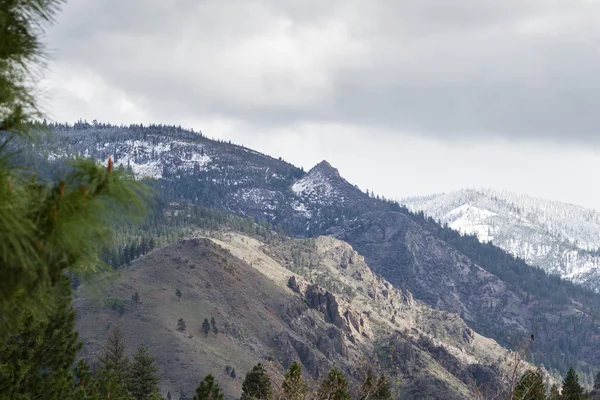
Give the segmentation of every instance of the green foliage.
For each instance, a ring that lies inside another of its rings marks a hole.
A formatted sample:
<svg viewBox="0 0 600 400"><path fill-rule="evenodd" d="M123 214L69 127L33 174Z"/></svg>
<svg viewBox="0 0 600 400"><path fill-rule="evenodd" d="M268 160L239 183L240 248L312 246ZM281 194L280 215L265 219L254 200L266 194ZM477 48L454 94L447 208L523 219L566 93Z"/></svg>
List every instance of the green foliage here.
<svg viewBox="0 0 600 400"><path fill-rule="evenodd" d="M223 400L224 396L219 386L215 381L213 375L207 375L204 379L200 384L196 390L196 396L194 396L193 400Z"/></svg>
<svg viewBox="0 0 600 400"><path fill-rule="evenodd" d="M555 383L554 385L552 385L548 393L547 400L559 400L561 399L561 395L558 387Z"/></svg>
<svg viewBox="0 0 600 400"><path fill-rule="evenodd" d="M324 381L320 385L318 390L316 400L351 400L351 397L348 388L347 382L341 370L336 367L334 367L328 374Z"/></svg>
<svg viewBox="0 0 600 400"><path fill-rule="evenodd" d="M2 265L0 272L0 314L5 316L7 323L0 326L0 331L18 328L22 309L26 309L37 312L40 319L49 313L39 305L48 303L44 298L46 292L56 284L62 274L68 270L86 272L94 271L101 263L97 256L100 250L111 242L110 221L115 212L129 214L143 210L141 195L145 190L143 184L134 180L132 176L112 170L111 160L108 168L101 167L90 161L78 160L73 166L73 170L66 179L55 184L46 185L32 180L21 183L2 175L2 165L0 169L0 258Z"/></svg>
<svg viewBox="0 0 600 400"><path fill-rule="evenodd" d="M31 314L40 319L47 318L53 309L49 301L50 291L66 271L92 271L99 265L98 250L109 245L111 237L110 222L115 215L129 215L143 210L143 196L149 192L147 186L135 180L131 173L113 170L111 159L106 168L79 158L70 164L70 173L58 181L46 182L39 180L30 172L18 168L14 151L9 145L15 138L28 136L31 118L40 116L32 90L30 68L43 57L43 47L39 38L48 22L52 21L62 1L58 0L13 0L1 2L0 11L0 159L0 314L3 318L0 328L0 335L9 335L18 331L25 322L22 317Z"/></svg>
<svg viewBox="0 0 600 400"><path fill-rule="evenodd" d="M125 380L129 370L130 365L130 361L126 354L126 348L122 332L120 326L116 326L110 331L102 353L97 357L103 368L109 370L114 370L122 380Z"/></svg>
<svg viewBox="0 0 600 400"><path fill-rule="evenodd" d="M365 376L359 390L359 400L391 400L392 396L388 381L386 376L382 373L376 380L370 368L366 370Z"/></svg>
<svg viewBox="0 0 600 400"><path fill-rule="evenodd" d="M158 393L160 380L157 374L157 368L155 365L155 359L150 355L146 346L140 346L137 350L133 358L133 363L131 368L129 386L129 391L136 400L145 400L155 393Z"/></svg>
<svg viewBox="0 0 600 400"><path fill-rule="evenodd" d="M239 400L270 400L272 397L271 380L263 365L259 363L249 372L248 372L242 385L242 394Z"/></svg>
<svg viewBox="0 0 600 400"><path fill-rule="evenodd" d="M376 390L372 399L377 400L392 400L392 395L388 379L384 374L381 374L378 379L376 385Z"/></svg>
<svg viewBox="0 0 600 400"><path fill-rule="evenodd" d="M302 372L301 365L298 361L294 361L290 366L286 372L284 376L284 380L282 385L282 389L286 400L300 400L304 399L308 391L308 387L306 383L302 378Z"/></svg>
<svg viewBox="0 0 600 400"><path fill-rule="evenodd" d="M539 369L535 371L529 370L522 375L515 388L514 393L512 398L515 400L546 400L546 391L542 373Z"/></svg>
<svg viewBox="0 0 600 400"><path fill-rule="evenodd" d="M100 400L101 398L99 390L98 381L92 374L88 365L84 360L80 360L77 365L74 371L76 387L73 395L74 399L81 400Z"/></svg>
<svg viewBox="0 0 600 400"><path fill-rule="evenodd" d="M32 78L31 67L42 62L44 55L44 49L39 37L44 33L45 26L52 21L63 0L20 0L18 1L3 1L0 11L0 37L2 37L2 44L0 48L0 131L16 130L22 131L28 119L40 116L30 84Z"/></svg>
<svg viewBox="0 0 600 400"><path fill-rule="evenodd" d="M0 344L0 391L2 398L13 399L72 399L76 383L72 368L77 354L82 347L75 329L75 313L71 304L71 292L67 277L63 277L48 293L53 305L51 318L47 320L40 320L28 311L23 318L22 329L16 334L9 336L5 336Z"/></svg>
<svg viewBox="0 0 600 400"><path fill-rule="evenodd" d="M565 377L563 383L561 397L562 400L583 400L586 398L583 387L581 386L577 372L572 368L570 368Z"/></svg>
<svg viewBox="0 0 600 400"><path fill-rule="evenodd" d="M102 399L134 400L128 388L129 381L128 376L124 376L118 372L118 370L105 366L97 372L98 391Z"/></svg>
<svg viewBox="0 0 600 400"><path fill-rule="evenodd" d="M129 383L130 361L126 354L126 349L122 332L118 325L110 331L102 353L98 357L101 367L98 373L98 384L100 393L106 398L110 398L129 399L130 397L127 387Z"/></svg>
<svg viewBox="0 0 600 400"><path fill-rule="evenodd" d="M104 300L104 307L117 311L122 315L125 311L125 305L124 300L117 298L109 298Z"/></svg>

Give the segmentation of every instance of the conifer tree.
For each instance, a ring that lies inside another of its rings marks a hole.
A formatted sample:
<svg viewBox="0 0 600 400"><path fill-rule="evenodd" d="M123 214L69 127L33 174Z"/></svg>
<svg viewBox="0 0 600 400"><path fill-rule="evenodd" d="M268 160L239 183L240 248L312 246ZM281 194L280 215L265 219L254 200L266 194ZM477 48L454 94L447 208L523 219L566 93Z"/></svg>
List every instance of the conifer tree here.
<svg viewBox="0 0 600 400"><path fill-rule="evenodd" d="M23 318L21 332L4 338L0 345L0 393L2 398L13 399L71 399L74 394L77 382L73 370L77 354L81 347L81 343L75 330L75 314L71 301L71 289L67 277L62 277L57 285L50 290L49 299L53 305L53 314L49 320L39 320L34 314L29 312Z"/></svg>
<svg viewBox="0 0 600 400"><path fill-rule="evenodd" d="M130 361L126 354L126 348L122 332L120 326L117 325L110 331L102 353L97 357L103 368L114 370L119 376L125 378L129 371Z"/></svg>
<svg viewBox="0 0 600 400"><path fill-rule="evenodd" d="M561 396L561 400L582 400L586 398L584 392L583 388L579 382L579 378L577 372L572 368L570 368L565 377L563 381Z"/></svg>
<svg viewBox="0 0 600 400"><path fill-rule="evenodd" d="M129 391L136 400L145 400L159 393L159 384L160 380L157 374L157 368L155 364L155 359L150 354L147 347L143 345L138 348L133 358L130 376Z"/></svg>
<svg viewBox="0 0 600 400"><path fill-rule="evenodd" d="M0 343L4 343L13 334L31 328L30 319L49 319L57 306L52 303L54 289L67 271L94 271L100 263L98 257L101 249L108 247L113 233L109 226L115 216L130 215L143 209L143 198L148 189L143 182L136 181L131 173L115 171L111 158L105 168L90 160L77 160L72 163L70 171L62 180L51 182L38 180L28 166L20 165L9 143L19 138L22 144L28 145L44 125L31 123L43 116L38 107L32 82L38 81L40 77L31 75L32 66L43 66L44 48L41 38L59 10L62 0L13 0L0 2L0 226L0 314L2 318L0 325Z"/></svg>
<svg viewBox="0 0 600 400"><path fill-rule="evenodd" d="M536 371L528 370L522 375L515 388L514 393L512 398L515 400L546 400L546 393L544 381L542 373L538 370Z"/></svg>
<svg viewBox="0 0 600 400"><path fill-rule="evenodd" d="M133 400L133 397L129 391L128 385L130 384L129 375L124 376L118 373L117 370L104 366L97 373L97 384L99 393L102 399Z"/></svg>
<svg viewBox="0 0 600 400"><path fill-rule="evenodd" d="M101 396L99 391L98 380L93 375L86 361L80 360L76 367L74 372L75 378L75 389L73 395L73 399L80 400L100 400Z"/></svg>
<svg viewBox="0 0 600 400"><path fill-rule="evenodd" d="M558 385L554 384L555 385L552 385L548 393L547 400L560 400L561 398L561 394L560 394Z"/></svg>
<svg viewBox="0 0 600 400"><path fill-rule="evenodd" d="M284 376L284 380L282 385L282 389L286 400L300 400L304 399L308 391L308 387L306 383L302 377L302 371L300 363L298 361L294 361L290 366Z"/></svg>
<svg viewBox="0 0 600 400"><path fill-rule="evenodd" d="M140 297L137 291L132 296L132 301L133 299L136 309L137 307L137 306L140 300Z"/></svg>
<svg viewBox="0 0 600 400"><path fill-rule="evenodd" d="M131 364L129 359L126 354L126 349L122 332L120 326L115 326L109 333L103 352L98 357L101 367L98 372L98 382L99 390L103 397L110 398L126 399L131 398L128 391Z"/></svg>
<svg viewBox="0 0 600 400"><path fill-rule="evenodd" d="M600 390L600 371L595 375L593 389L595 389Z"/></svg>
<svg viewBox="0 0 600 400"><path fill-rule="evenodd" d="M185 331L186 327L186 324L183 318L179 318L177 325L177 330L181 332Z"/></svg>
<svg viewBox="0 0 600 400"><path fill-rule="evenodd" d="M346 379L341 371L335 366L328 374L324 381L320 385L318 390L316 400L349 400L351 399Z"/></svg>
<svg viewBox="0 0 600 400"><path fill-rule="evenodd" d="M362 383L359 390L359 400L369 400L375 391L376 386L376 382L372 372L369 367L366 372Z"/></svg>
<svg viewBox="0 0 600 400"><path fill-rule="evenodd" d="M215 338L218 334L218 328L216 324L214 317L211 317L211 321L210 322L212 329L212 331L215 336Z"/></svg>
<svg viewBox="0 0 600 400"><path fill-rule="evenodd" d="M271 380L263 365L259 362L251 371L247 373L244 381L242 385L242 394L239 400L270 400L272 397Z"/></svg>
<svg viewBox="0 0 600 400"><path fill-rule="evenodd" d="M179 302L182 296L182 293L179 288L177 288L175 293L178 299Z"/></svg>
<svg viewBox="0 0 600 400"><path fill-rule="evenodd" d="M378 379L376 385L376 390L373 399L376 400L392 400L392 395L388 379L384 374L381 374Z"/></svg>
<svg viewBox="0 0 600 400"><path fill-rule="evenodd" d="M200 384L196 390L196 396L194 396L193 400L223 400L224 395L219 386L215 381L213 375L207 375Z"/></svg>
<svg viewBox="0 0 600 400"><path fill-rule="evenodd" d="M209 332L210 332L211 326L209 321L208 318L205 318L202 325L202 329L205 335L205 337L207 337Z"/></svg>

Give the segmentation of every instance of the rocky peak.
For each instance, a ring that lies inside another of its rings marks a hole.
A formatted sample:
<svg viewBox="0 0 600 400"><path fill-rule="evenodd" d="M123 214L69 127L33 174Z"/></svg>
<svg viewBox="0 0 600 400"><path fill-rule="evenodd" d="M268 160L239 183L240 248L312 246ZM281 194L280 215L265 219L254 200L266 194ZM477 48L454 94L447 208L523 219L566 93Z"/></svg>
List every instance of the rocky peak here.
<svg viewBox="0 0 600 400"><path fill-rule="evenodd" d="M340 177L339 171L331 165L328 161L324 160L314 166L308 173L309 174L313 174L319 172L324 174L327 176L331 176Z"/></svg>

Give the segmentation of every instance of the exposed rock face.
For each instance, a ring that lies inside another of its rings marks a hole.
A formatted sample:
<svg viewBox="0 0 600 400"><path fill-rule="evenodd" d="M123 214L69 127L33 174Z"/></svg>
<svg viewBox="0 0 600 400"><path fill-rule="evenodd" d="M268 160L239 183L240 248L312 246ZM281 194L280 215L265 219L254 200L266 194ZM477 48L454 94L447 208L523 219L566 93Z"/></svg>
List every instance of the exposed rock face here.
<svg viewBox="0 0 600 400"><path fill-rule="evenodd" d="M298 282L295 276L291 276L289 279L288 283L288 287L289 287L295 292L300 294L302 291Z"/></svg>
<svg viewBox="0 0 600 400"><path fill-rule="evenodd" d="M337 327L341 329L348 329L344 319L340 314L339 307L335 295L323 289L317 285L313 284L308 286L305 294L305 298L309 307L314 308L326 316L326 320L332 323Z"/></svg>

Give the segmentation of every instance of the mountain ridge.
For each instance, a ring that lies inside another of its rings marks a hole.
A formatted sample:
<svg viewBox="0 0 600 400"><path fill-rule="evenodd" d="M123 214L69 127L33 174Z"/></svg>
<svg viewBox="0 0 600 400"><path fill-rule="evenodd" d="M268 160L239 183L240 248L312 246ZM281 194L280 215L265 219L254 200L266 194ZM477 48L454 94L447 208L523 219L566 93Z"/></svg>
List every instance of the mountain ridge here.
<svg viewBox="0 0 600 400"><path fill-rule="evenodd" d="M278 230L299 237L313 237L328 233L345 239L365 256L371 268L390 280L399 288L403 286L413 292L416 298L442 310L463 314L469 325L506 346L514 345L515 338L528 338L531 332L538 331L534 356L556 376L575 365L587 380L600 365L600 355L596 349L600 318L596 311L600 306L600 297L569 282L549 276L544 271L528 265L497 247L460 234L419 213L414 213L395 202L372 197L363 192L340 176L327 172L322 179L336 191L334 197L321 190L294 193L293 185L312 175L283 161L234 145L202 138L202 147L197 146L198 134L163 126L108 128L82 124L75 127L50 127L55 133L41 152L29 156L44 170L53 171L61 159L49 160L46 154L67 154L67 150L103 161L112 155L117 161L126 157L139 165L162 161L163 174L151 184L158 190L161 207L171 204L198 205L268 223ZM169 146L168 157L162 159L152 155L153 145ZM143 151L130 145L122 146L125 140L140 140L152 144ZM202 152L211 160L196 167L188 162L202 156ZM470 302L468 297L484 289L481 301ZM440 290L438 282L455 282ZM578 330L572 332L569 326L578 325ZM491 289L490 296L485 293L486 287Z"/></svg>
<svg viewBox="0 0 600 400"><path fill-rule="evenodd" d="M600 212L571 204L541 199L509 192L486 189L469 189L455 192L436 194L428 196L407 198L401 201L412 211L421 211L444 224L465 234L474 234L482 242L491 242L532 265L538 266L553 274L586 286L598 291L600 287L600 258L596 250L600 245Z"/></svg>

